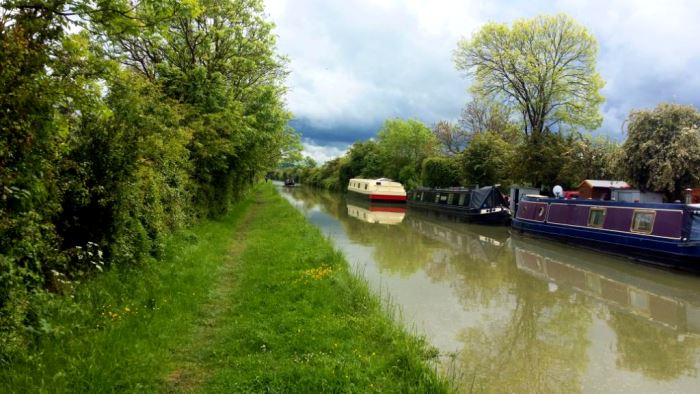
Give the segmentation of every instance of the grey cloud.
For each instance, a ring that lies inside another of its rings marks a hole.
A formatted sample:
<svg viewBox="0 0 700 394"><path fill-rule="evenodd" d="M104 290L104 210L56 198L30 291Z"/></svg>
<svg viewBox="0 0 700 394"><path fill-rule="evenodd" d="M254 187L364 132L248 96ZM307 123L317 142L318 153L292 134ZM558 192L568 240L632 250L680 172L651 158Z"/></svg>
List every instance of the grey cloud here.
<svg viewBox="0 0 700 394"><path fill-rule="evenodd" d="M700 106L700 79L695 71L700 69L700 52L696 41L700 33L700 3L692 1L643 2L628 0L554 1L510 1L474 2L457 0L413 1L373 1L270 0L271 18L278 24L279 49L291 58L289 106L296 116L295 126L312 144L336 147L372 137L387 117L415 118L430 124L442 119L456 120L468 98L466 91L468 82L455 71L450 57L459 37L467 37L488 20L509 23L518 18L566 12L586 26L599 42L599 71L607 83L603 93L608 99L601 109L604 116L603 126L596 132L622 141L621 125L631 109L650 108L665 100Z"/></svg>

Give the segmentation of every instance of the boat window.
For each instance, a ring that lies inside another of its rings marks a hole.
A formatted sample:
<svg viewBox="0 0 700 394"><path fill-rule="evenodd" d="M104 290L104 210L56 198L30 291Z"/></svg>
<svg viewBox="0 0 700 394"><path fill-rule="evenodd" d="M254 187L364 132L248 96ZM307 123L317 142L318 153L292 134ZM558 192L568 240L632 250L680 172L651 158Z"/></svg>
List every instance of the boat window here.
<svg viewBox="0 0 700 394"><path fill-rule="evenodd" d="M448 196L447 204L451 204L450 205L453 203L454 195L453 193L449 193Z"/></svg>
<svg viewBox="0 0 700 394"><path fill-rule="evenodd" d="M655 215L655 211L645 211L635 210L632 221L631 230L633 232L643 233L648 234L652 232Z"/></svg>
<svg viewBox="0 0 700 394"><path fill-rule="evenodd" d="M541 218L544 216L545 208L544 206L541 206L538 208L537 215L540 219Z"/></svg>
<svg viewBox="0 0 700 394"><path fill-rule="evenodd" d="M689 239L692 240L700 240L700 212L699 214L697 210L696 213L693 214L692 218L691 231L690 229Z"/></svg>
<svg viewBox="0 0 700 394"><path fill-rule="evenodd" d="M588 225L591 227L602 228L603 226L606 214L606 208L590 208L588 221Z"/></svg>
<svg viewBox="0 0 700 394"><path fill-rule="evenodd" d="M460 205L460 206L464 205L466 195L467 194L464 193L460 194L458 205Z"/></svg>
<svg viewBox="0 0 700 394"><path fill-rule="evenodd" d="M369 189L368 188L368 184L366 182L364 186L365 190Z"/></svg>
<svg viewBox="0 0 700 394"><path fill-rule="evenodd" d="M438 203L440 199L440 194L438 193L436 193L435 198L435 203Z"/></svg>

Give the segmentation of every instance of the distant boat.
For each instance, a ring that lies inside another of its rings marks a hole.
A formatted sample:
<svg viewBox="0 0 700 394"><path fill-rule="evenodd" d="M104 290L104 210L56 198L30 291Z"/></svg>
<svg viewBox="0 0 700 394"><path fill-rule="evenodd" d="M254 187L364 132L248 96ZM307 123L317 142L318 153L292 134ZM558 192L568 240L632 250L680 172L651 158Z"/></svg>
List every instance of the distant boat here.
<svg viewBox="0 0 700 394"><path fill-rule="evenodd" d="M295 186L295 182L293 178L287 178L286 180L285 178L284 185L290 187L291 187Z"/></svg>
<svg viewBox="0 0 700 394"><path fill-rule="evenodd" d="M357 198L374 202L384 202L401 203L406 201L406 193L401 183L393 181L387 178L371 179L354 178L349 180L348 187L348 196L352 198Z"/></svg>
<svg viewBox="0 0 700 394"><path fill-rule="evenodd" d="M512 222L513 229L525 233L547 237L587 246L603 251L624 255L646 262L700 271L700 204L684 204L636 203L630 202L576 199L576 200L557 199L534 195L528 195L521 200L516 216Z"/></svg>
<svg viewBox="0 0 700 394"><path fill-rule="evenodd" d="M510 220L510 210L507 202L499 190L493 186L489 186L476 189L464 188L437 189L421 188L410 191L408 198L408 207L435 211L458 217L467 221L488 224L507 224Z"/></svg>

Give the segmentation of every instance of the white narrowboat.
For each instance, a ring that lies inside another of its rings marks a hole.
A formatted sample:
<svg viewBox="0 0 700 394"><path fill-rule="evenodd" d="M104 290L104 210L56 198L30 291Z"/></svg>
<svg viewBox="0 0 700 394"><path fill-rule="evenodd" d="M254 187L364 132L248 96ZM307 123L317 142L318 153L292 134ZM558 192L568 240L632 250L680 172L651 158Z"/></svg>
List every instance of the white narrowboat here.
<svg viewBox="0 0 700 394"><path fill-rule="evenodd" d="M392 202L394 203L406 201L406 192L402 184L386 178L371 179L352 178L348 184L348 196L374 202Z"/></svg>

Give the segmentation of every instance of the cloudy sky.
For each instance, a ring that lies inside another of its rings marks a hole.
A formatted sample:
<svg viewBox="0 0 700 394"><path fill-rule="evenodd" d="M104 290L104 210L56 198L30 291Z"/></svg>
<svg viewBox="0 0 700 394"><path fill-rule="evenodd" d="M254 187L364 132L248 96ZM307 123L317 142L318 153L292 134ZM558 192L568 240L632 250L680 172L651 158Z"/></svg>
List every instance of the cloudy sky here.
<svg viewBox="0 0 700 394"><path fill-rule="evenodd" d="M551 1L535 0L266 0L267 13L276 25L279 52L288 56L290 63L288 106L295 116L293 125L302 135L306 153L320 161L341 155L351 143L373 137L387 118L416 118L430 125L439 120L456 120L469 97L467 91L469 82L455 70L451 58L458 40L469 37L485 23L491 21L509 23L516 19L565 12L587 27L599 42L598 69L606 83L603 93L607 100L602 108L605 123L597 132L622 141L622 123L631 109L649 108L664 100L700 106L700 1L694 0L588 0Z"/></svg>

